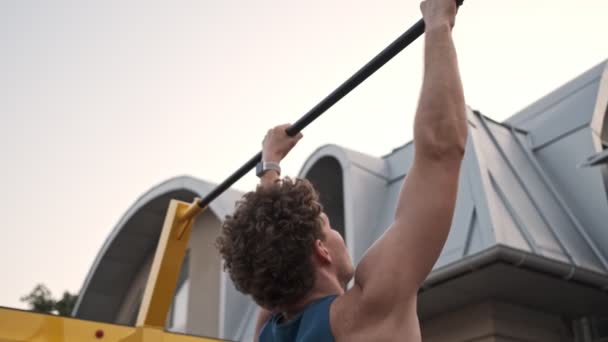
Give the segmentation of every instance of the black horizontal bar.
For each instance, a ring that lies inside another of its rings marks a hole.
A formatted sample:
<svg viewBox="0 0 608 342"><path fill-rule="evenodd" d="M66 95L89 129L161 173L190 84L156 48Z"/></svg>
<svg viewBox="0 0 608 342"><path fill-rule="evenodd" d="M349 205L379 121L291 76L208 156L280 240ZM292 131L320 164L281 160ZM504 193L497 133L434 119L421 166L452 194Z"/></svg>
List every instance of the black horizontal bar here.
<svg viewBox="0 0 608 342"><path fill-rule="evenodd" d="M294 136L306 127L370 76L400 52L423 34L425 28L424 21L421 19L414 25L347 80L291 126L287 130L287 135ZM262 153L259 152L205 196L199 204L201 207L205 207L224 192L256 166L262 157Z"/></svg>
<svg viewBox="0 0 608 342"><path fill-rule="evenodd" d="M421 36L425 30L425 22L421 19L353 75L291 126L287 130L288 136L294 136L316 119L379 69L400 52ZM205 207L224 192L256 166L261 160L263 152L259 152L204 197L199 204L201 207ZM457 0L458 6L462 5L463 0Z"/></svg>
<svg viewBox="0 0 608 342"><path fill-rule="evenodd" d="M295 123L287 129L287 134L293 136L297 134L331 107L388 62L390 60L424 33L425 27L424 21L421 19L414 25L364 66L313 108Z"/></svg>

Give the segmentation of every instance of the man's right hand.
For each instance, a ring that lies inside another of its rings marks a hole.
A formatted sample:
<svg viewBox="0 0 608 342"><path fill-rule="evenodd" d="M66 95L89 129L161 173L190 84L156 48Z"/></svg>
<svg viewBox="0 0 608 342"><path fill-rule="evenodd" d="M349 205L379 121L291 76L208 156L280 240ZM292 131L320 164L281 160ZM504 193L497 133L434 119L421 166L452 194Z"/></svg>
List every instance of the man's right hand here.
<svg viewBox="0 0 608 342"><path fill-rule="evenodd" d="M369 248L360 261L355 272L354 285L343 295L337 298L332 305L330 313L331 324L336 341L421 341L420 325L417 315L417 295L420 287L432 269L442 250L450 231L458 190L461 165L464 154L468 132L464 94L460 78L455 47L452 39L451 28L454 24L457 7L456 0L425 0L421 5L426 27L423 83L414 124L414 136L415 148L413 161L410 166L398 197L394 222L374 244Z"/></svg>
<svg viewBox="0 0 608 342"><path fill-rule="evenodd" d="M420 5L424 20L427 30L442 26L447 24L451 29L455 24L455 19L458 8L456 0L424 0Z"/></svg>
<svg viewBox="0 0 608 342"><path fill-rule="evenodd" d="M287 128L291 126L290 124L283 124L285 125L280 125L273 128L268 131L263 141L262 160L268 162L280 162L289 152L303 136L301 132L293 137L288 136L286 132Z"/></svg>

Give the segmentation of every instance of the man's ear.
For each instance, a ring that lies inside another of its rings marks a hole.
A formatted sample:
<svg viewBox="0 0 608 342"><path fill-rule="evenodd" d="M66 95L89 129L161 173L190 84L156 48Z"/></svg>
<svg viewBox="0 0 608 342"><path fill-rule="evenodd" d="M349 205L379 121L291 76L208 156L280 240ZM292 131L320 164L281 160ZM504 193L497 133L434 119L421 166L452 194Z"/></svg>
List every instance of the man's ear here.
<svg viewBox="0 0 608 342"><path fill-rule="evenodd" d="M329 251L321 239L316 239L314 245L314 253L317 259L321 261L323 263L330 264L332 261Z"/></svg>

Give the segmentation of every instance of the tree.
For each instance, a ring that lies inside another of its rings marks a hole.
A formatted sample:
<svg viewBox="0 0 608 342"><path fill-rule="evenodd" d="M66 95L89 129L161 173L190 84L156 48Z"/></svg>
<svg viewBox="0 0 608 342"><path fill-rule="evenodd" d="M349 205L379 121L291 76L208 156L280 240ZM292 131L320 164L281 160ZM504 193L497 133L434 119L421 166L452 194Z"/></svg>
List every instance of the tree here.
<svg viewBox="0 0 608 342"><path fill-rule="evenodd" d="M55 309L60 316L71 316L72 311L76 303L78 296L74 294L70 294L68 291L64 291L62 299L56 302L55 305Z"/></svg>
<svg viewBox="0 0 608 342"><path fill-rule="evenodd" d="M70 316L78 297L77 295L65 291L62 298L58 300L53 299L51 292L44 284L37 284L34 288L28 295L21 297L21 301L29 304L30 310L42 313L46 313L57 314L61 316Z"/></svg>

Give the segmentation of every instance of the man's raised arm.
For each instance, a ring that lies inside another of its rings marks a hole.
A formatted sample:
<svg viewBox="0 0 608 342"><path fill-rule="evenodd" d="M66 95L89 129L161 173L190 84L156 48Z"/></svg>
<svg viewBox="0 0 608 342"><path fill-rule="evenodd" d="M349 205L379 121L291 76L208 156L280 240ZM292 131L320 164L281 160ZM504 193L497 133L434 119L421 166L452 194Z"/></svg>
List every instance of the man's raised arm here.
<svg viewBox="0 0 608 342"><path fill-rule="evenodd" d="M457 9L455 0L428 0L422 2L421 7L426 26L424 65L425 69L423 85L414 124L415 157L400 193L394 223L368 251L358 266L355 276L355 291L360 292L361 299L368 312L376 312L380 316L400 319L415 312L415 306L403 304L415 303L418 288L430 272L442 249L449 232L455 205L460 168L466 143L467 131L464 96L458 68L456 53L451 34Z"/></svg>
<svg viewBox="0 0 608 342"><path fill-rule="evenodd" d="M282 160L297 143L303 137L302 133L298 133L295 137L289 137L286 133L287 128L291 126L290 124L285 124L274 127L268 131L263 141L262 162L270 162L278 165ZM264 170L259 174L261 187L269 187L280 180L280 171L273 169ZM257 318L254 334L254 342L258 341L259 334L262 328L271 317L273 312L263 308L259 308Z"/></svg>

